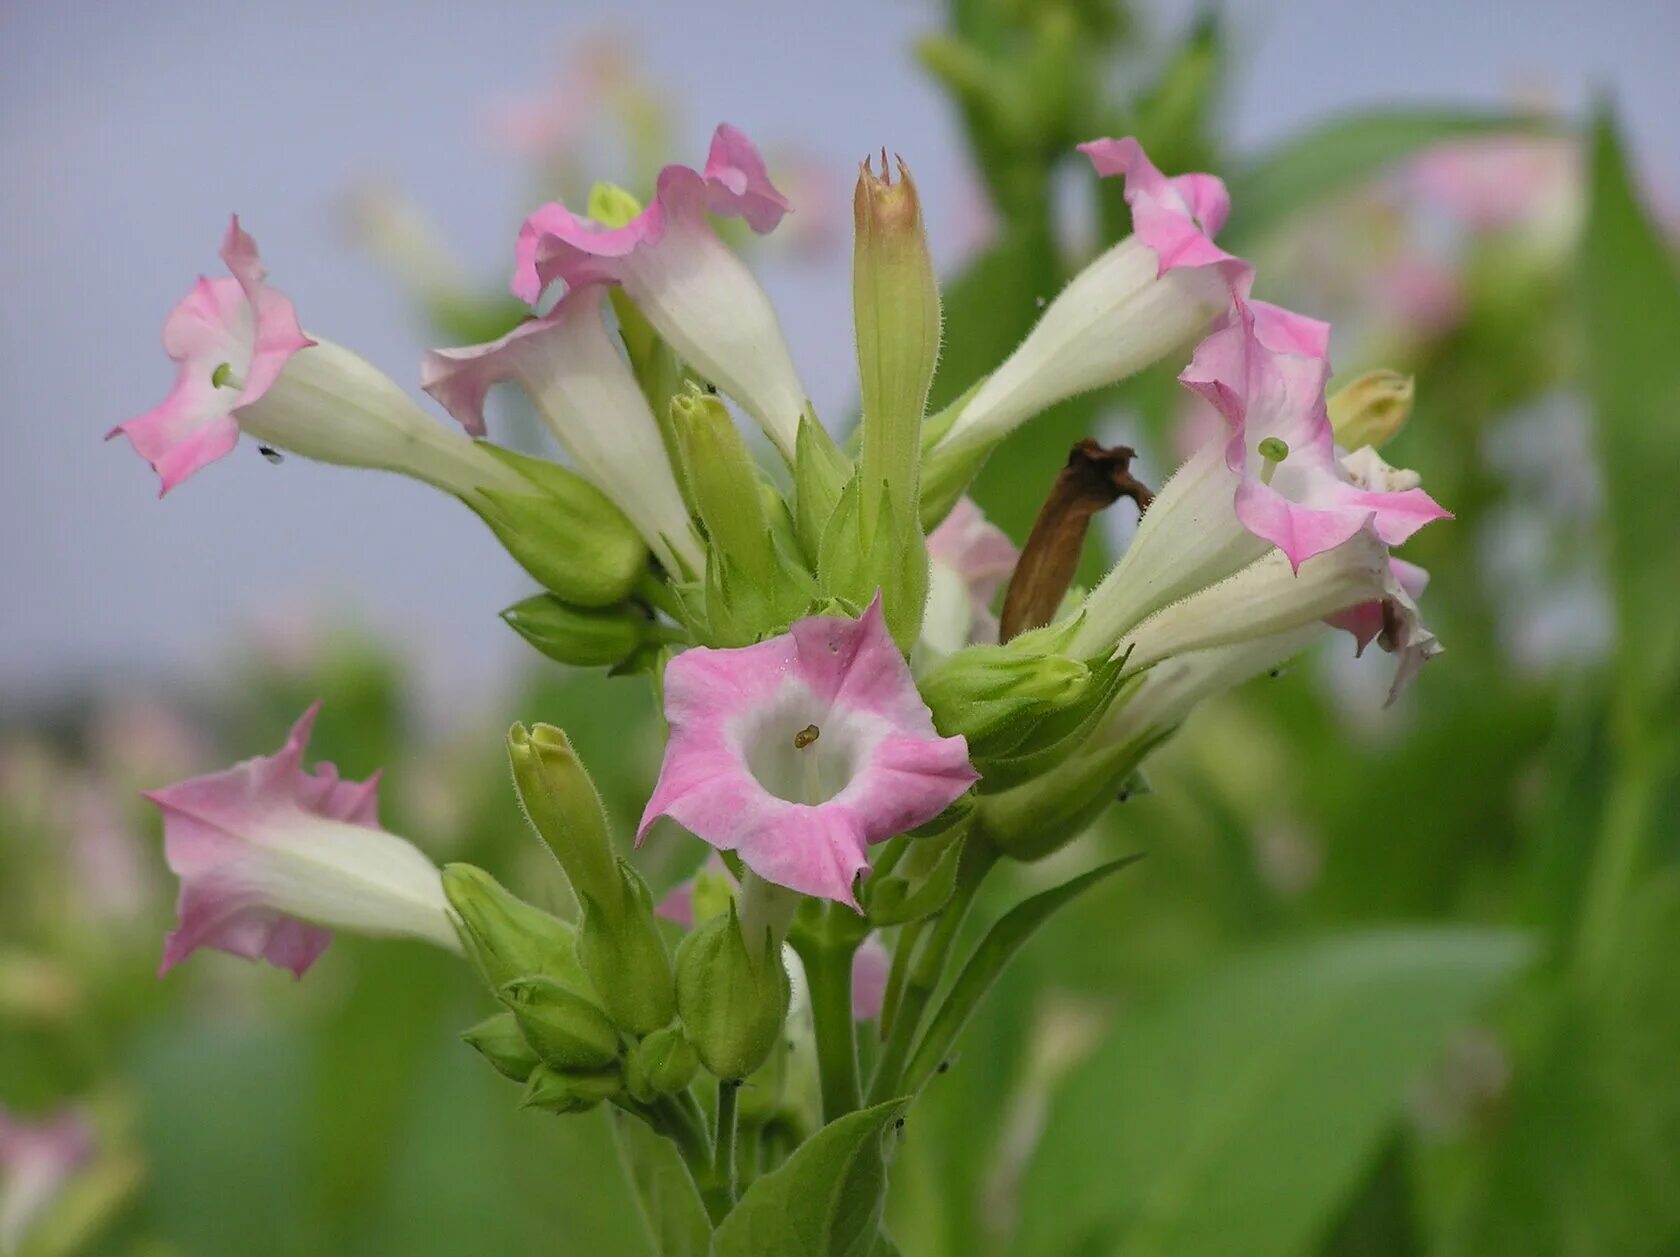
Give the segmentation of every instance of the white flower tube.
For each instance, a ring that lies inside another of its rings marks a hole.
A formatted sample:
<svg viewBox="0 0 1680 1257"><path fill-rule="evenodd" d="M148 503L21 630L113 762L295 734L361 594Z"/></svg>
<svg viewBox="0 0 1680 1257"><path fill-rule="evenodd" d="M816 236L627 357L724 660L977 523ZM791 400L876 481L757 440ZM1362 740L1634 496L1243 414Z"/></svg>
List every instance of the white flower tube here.
<svg viewBox="0 0 1680 1257"><path fill-rule="evenodd" d="M629 518L669 572L703 571L703 558L656 421L624 358L611 342L600 314L606 288L592 284L575 288L544 318L527 321L499 340L480 346L429 351L422 363L422 386L474 435L485 432L483 409L489 387L502 380L514 380L523 388L559 443L570 455L579 473L604 493Z"/></svg>

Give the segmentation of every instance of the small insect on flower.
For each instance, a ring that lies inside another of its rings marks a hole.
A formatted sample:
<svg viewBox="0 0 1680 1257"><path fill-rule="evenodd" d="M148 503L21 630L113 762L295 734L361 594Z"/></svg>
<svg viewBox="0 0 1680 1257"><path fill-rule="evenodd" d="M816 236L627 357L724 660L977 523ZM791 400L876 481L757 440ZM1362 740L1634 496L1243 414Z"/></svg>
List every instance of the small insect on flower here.
<svg viewBox="0 0 1680 1257"><path fill-rule="evenodd" d="M278 465L284 462L284 455L279 451L268 445L258 445L258 451L265 460L274 465Z"/></svg>

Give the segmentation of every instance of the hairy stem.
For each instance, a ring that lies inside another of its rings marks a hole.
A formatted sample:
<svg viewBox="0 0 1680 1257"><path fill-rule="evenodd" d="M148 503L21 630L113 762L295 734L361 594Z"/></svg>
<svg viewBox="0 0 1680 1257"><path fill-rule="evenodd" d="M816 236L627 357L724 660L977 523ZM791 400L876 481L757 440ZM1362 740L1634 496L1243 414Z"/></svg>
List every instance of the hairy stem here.
<svg viewBox="0 0 1680 1257"><path fill-rule="evenodd" d="M737 1101L741 1081L733 1079L719 1079L717 1096L717 1117L713 1161L713 1171L716 1185L732 1207L737 1195L736 1138L738 1122Z"/></svg>

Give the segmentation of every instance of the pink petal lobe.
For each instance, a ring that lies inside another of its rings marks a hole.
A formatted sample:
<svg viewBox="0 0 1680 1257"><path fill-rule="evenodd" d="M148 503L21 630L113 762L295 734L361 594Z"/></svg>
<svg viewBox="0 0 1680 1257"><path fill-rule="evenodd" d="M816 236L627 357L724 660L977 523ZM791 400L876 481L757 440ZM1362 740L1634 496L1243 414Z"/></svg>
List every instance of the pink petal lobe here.
<svg viewBox="0 0 1680 1257"><path fill-rule="evenodd" d="M724 123L714 135L704 172L680 165L666 165L657 178L655 199L635 218L620 228L607 228L571 212L560 202L549 203L528 216L521 228L515 248L515 270L511 285L515 297L534 305L548 285L557 281L573 286L594 282L617 282L624 261L641 248L658 245L672 222L702 222L705 213L742 217L760 235L773 229L791 207L770 181L761 155L744 134Z"/></svg>
<svg viewBox="0 0 1680 1257"><path fill-rule="evenodd" d="M1169 178L1155 167L1135 137L1105 138L1080 144L1077 148L1089 158L1099 177L1122 176L1125 180L1125 198L1132 211L1135 236L1157 254L1159 276L1177 268L1216 267L1234 293L1245 296L1252 283L1252 266L1215 245L1213 239L1229 214L1230 200L1223 181L1210 174L1190 174Z"/></svg>
<svg viewBox="0 0 1680 1257"><path fill-rule="evenodd" d="M713 214L739 216L759 235L772 231L791 208L787 200L772 184L762 155L744 133L726 123L718 125L712 140L703 174L707 189L707 207Z"/></svg>

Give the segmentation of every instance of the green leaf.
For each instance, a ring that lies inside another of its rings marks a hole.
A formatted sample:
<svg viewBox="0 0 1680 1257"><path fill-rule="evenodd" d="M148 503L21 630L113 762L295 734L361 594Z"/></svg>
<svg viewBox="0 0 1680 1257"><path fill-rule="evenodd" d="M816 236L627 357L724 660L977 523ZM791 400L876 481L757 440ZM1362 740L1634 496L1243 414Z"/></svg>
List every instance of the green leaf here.
<svg viewBox="0 0 1680 1257"><path fill-rule="evenodd" d="M1451 1257L1509 1253L1538 1257L1668 1257L1680 1243L1680 1101L1680 966L1680 878L1672 873L1644 887L1617 921L1620 927L1606 966L1593 984L1569 988L1539 1049L1517 1062L1515 1094L1480 1183L1441 1251Z"/></svg>
<svg viewBox="0 0 1680 1257"><path fill-rule="evenodd" d="M1586 348L1585 377L1595 413L1599 455L1606 484L1605 500L1618 628L1618 693L1630 735L1669 728L1680 677L1680 587L1674 582L1673 539L1680 534L1680 496L1672 492L1672 471L1680 454L1680 283L1672 258L1635 193L1613 122L1601 116L1593 130L1590 210L1582 242L1580 312Z"/></svg>
<svg viewBox="0 0 1680 1257"><path fill-rule="evenodd" d="M693 1178L673 1144L638 1119L616 1109L611 1114L614 1138L622 1161L633 1186L654 1252L661 1257L702 1257L709 1252L713 1229Z"/></svg>
<svg viewBox="0 0 1680 1257"><path fill-rule="evenodd" d="M781 1167L755 1181L717 1230L712 1247L713 1257L777 1257L795 1253L812 1257L860 1257L879 1252L878 1235L886 1188L886 1166L883 1148L884 1134L908 1107L909 1099L896 1099L838 1118L801 1145Z"/></svg>
<svg viewBox="0 0 1680 1257"><path fill-rule="evenodd" d="M1249 251L1303 210L1365 182L1399 160L1442 141L1486 134L1541 130L1542 121L1516 114L1480 112L1453 108L1383 109L1341 117L1279 144L1228 179L1232 205L1231 221L1220 237L1220 245L1240 254Z"/></svg>
<svg viewBox="0 0 1680 1257"><path fill-rule="evenodd" d="M1382 1145L1414 1077L1435 1056L1445 1036L1522 964L1530 949L1522 935L1493 930L1423 929L1370 932L1295 943L1237 959L1204 974L1163 1002L1124 1020L1092 1057L1066 1077L1053 1098L1046 1133L1025 1178L1020 1251L1047 1255L1073 1251L1131 1257L1229 1255L1238 1236L1243 1257L1293 1257L1321 1235Z"/></svg>
<svg viewBox="0 0 1680 1257"><path fill-rule="evenodd" d="M1022 902L993 925L972 954L920 1040L904 1075L906 1091L915 1094L934 1072L1007 963L1035 931L1060 908L1113 873L1143 857L1139 853L1109 862Z"/></svg>

